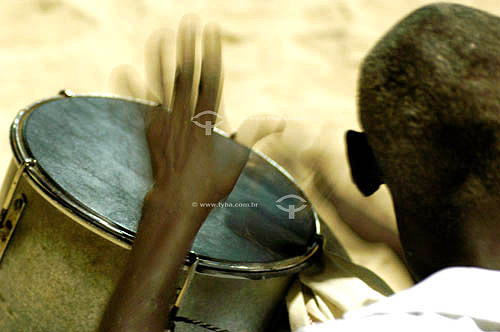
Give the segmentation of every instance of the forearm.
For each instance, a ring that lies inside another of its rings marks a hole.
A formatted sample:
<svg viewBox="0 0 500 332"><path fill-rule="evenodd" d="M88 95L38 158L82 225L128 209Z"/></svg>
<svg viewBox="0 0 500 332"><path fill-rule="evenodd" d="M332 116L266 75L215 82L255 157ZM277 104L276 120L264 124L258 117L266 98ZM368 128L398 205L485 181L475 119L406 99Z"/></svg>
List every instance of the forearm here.
<svg viewBox="0 0 500 332"><path fill-rule="evenodd" d="M144 203L143 212L136 238L125 270L109 303L101 322L100 331L152 331L163 331L166 325L168 312L174 293L177 276L193 240L200 226L208 214L205 210L193 208L191 203L165 191L155 190L149 193Z"/></svg>

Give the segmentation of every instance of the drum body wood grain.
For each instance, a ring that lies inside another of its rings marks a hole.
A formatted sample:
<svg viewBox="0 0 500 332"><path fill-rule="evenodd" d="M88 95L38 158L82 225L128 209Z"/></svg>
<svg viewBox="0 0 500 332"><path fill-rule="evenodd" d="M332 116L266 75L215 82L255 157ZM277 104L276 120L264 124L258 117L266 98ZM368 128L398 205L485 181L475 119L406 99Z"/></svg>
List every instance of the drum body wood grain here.
<svg viewBox="0 0 500 332"><path fill-rule="evenodd" d="M143 113L153 106L121 98L89 97L56 98L34 105L20 113L13 124L11 136L14 155L0 193L0 202L11 200L10 208L2 215L4 228L10 223L13 209L21 206L22 213L9 241L0 266L0 331L95 331L104 307L116 284L126 262L129 247L135 235L142 200L151 184L149 158L144 137ZM295 273L304 267L319 248L317 216L310 206L297 213L297 219L289 220L288 215L275 206L276 199L288 194L302 195L291 179L264 156L252 153L247 166L226 203L235 205L253 201L257 206L236 209L218 208L213 210L197 236L191 251L199 260L195 276L183 300L179 315L202 321L232 331L264 331ZM219 141L227 155L240 155L243 148L220 134ZM176 323L176 331L207 331L195 325ZM22 174L16 185L16 171L24 165ZM185 279L187 267L179 278L179 287ZM26 164L35 158L37 163Z"/></svg>

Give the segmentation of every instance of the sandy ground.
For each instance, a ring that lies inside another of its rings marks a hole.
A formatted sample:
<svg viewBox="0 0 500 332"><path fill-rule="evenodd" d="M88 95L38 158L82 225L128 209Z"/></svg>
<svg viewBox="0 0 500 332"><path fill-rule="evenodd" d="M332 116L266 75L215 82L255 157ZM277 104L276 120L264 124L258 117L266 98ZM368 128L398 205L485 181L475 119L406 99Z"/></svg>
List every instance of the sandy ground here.
<svg viewBox="0 0 500 332"><path fill-rule="evenodd" d="M61 88L68 88L78 93L93 92L109 92L109 74L114 66L129 63L142 71L145 40L152 31L165 26L174 28L185 13L197 13L206 21L217 21L223 30L225 70L224 102L226 113L224 120L234 129L248 116L263 113L284 115L291 118L283 135L263 143L260 147L292 170L304 186L315 185L309 180L312 171L321 173L328 188L346 193L347 200L367 206L369 213L387 221L388 227L394 229L394 217L387 192L383 192L370 199L362 199L350 182L343 146L343 135L346 129L358 127L356 116L356 86L359 66L363 57L386 30L407 13L431 1L337 0L254 1L246 0L179 1L117 0L104 1L48 0L29 0L9 1L3 0L0 12L0 68L1 78L0 101L0 174L4 174L11 155L8 139L8 132L12 119L21 108L39 99L54 96ZM500 15L500 2L493 0L461 2Z"/></svg>

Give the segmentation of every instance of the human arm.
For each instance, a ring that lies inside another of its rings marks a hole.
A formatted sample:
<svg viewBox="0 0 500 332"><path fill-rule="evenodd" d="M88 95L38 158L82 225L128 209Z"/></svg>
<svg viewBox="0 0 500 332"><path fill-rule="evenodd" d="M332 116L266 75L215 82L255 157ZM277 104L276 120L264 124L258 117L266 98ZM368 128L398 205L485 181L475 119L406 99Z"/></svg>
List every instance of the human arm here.
<svg viewBox="0 0 500 332"><path fill-rule="evenodd" d="M101 323L100 331L164 331L170 305L173 299L176 277L189 249L193 239L202 223L208 214L207 210L194 208L186 200L179 200L175 192L155 187L150 192L144 202L141 220L133 248L130 254L128 263L109 303ZM173 201L177 204L165 204Z"/></svg>
<svg viewBox="0 0 500 332"><path fill-rule="evenodd" d="M196 18L189 17L182 21L177 41L178 53L175 75L175 87L171 85L174 80L167 77L159 77L162 90L161 107L157 107L147 118L147 139L149 146L154 184L144 201L143 211L136 238L125 270L109 302L102 319L99 331L163 331L167 324L168 313L178 272L182 265L186 254L199 228L209 212L207 208L193 207L192 202L216 203L230 193L246 161L245 155L238 158L224 158L212 135L205 135L205 130L191 123L192 116L207 110L214 112L218 109L222 79L221 49L218 28L212 25L206 27L203 34L203 51L197 50L198 26ZM165 36L156 40L158 53L157 64L159 73L163 75L164 71L161 65L169 54L164 54L164 44L170 39ZM203 59L198 55L203 52Z"/></svg>

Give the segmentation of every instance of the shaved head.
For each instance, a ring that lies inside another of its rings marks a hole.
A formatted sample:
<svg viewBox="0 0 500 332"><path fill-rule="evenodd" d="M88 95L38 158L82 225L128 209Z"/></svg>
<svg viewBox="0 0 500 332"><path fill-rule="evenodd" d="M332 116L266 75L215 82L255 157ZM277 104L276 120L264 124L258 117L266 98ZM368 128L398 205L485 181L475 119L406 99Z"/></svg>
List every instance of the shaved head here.
<svg viewBox="0 0 500 332"><path fill-rule="evenodd" d="M450 4L434 4L417 10L398 23L381 39L364 60L359 81L359 113L367 144L373 152L373 163L377 168L365 172L378 175L378 181L388 185L393 199L401 240L408 263L417 280L447 266L466 265L500 268L495 236L500 234L500 85L500 17L465 6ZM358 180L353 168L353 178Z"/></svg>

